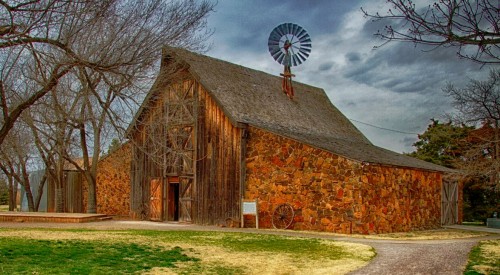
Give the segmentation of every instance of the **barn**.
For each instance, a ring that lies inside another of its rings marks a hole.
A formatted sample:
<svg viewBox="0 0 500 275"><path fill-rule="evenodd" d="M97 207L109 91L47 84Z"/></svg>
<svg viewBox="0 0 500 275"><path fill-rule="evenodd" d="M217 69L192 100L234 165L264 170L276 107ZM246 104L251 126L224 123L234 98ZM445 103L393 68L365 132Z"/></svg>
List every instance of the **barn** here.
<svg viewBox="0 0 500 275"><path fill-rule="evenodd" d="M448 180L449 169L396 153L373 145L330 101L323 89L294 82L295 97L291 100L281 90L281 78L259 71L180 49L167 47L164 51L159 75L127 131L132 147L130 205L132 215L137 218L164 221L178 221L214 225L242 219L242 201L257 201L259 227L270 228L277 214L276 209L284 205L293 211L292 222L285 227L296 229L365 234L416 230L437 227L444 223L455 223L459 221L459 194L456 182ZM245 216L246 225L256 217Z"/></svg>

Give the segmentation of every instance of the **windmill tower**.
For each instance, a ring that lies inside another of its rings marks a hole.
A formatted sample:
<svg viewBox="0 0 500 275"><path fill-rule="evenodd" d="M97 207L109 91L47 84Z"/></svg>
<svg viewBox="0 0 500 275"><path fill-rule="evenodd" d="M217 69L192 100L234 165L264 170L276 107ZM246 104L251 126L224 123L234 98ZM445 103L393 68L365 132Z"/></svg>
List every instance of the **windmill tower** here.
<svg viewBox="0 0 500 275"><path fill-rule="evenodd" d="M291 67L299 65L306 60L311 52L311 40L309 34L300 26L293 23L284 23L274 28L270 34L268 41L268 46L270 54L276 61L284 66L284 72L280 74L283 78L282 83L282 91L291 99L293 98L294 94L292 82L292 77L296 76L291 71Z"/></svg>

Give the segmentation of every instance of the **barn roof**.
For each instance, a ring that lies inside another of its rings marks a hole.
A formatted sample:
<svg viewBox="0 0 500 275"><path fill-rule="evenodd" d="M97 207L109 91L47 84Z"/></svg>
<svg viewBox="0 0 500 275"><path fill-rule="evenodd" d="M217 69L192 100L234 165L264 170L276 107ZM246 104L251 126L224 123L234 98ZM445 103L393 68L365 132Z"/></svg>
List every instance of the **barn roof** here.
<svg viewBox="0 0 500 275"><path fill-rule="evenodd" d="M393 152L373 145L331 102L323 89L296 82L293 83L295 95L292 101L281 90L281 77L275 76L259 71L217 59L176 48L167 47L165 51L165 60L171 60L163 63L176 64L181 63L198 82L204 87L235 126L246 124L272 132L351 159L365 162L438 171L451 171L450 169ZM138 113L136 119L140 117L148 101L157 89L152 89ZM134 126L133 121L128 132Z"/></svg>

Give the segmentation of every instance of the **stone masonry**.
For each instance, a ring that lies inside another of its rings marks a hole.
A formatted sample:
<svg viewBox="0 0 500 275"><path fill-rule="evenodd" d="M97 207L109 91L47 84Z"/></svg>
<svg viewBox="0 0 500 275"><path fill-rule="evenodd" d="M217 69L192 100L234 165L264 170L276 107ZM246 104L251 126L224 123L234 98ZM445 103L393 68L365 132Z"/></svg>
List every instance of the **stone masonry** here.
<svg viewBox="0 0 500 275"><path fill-rule="evenodd" d="M355 161L251 126L247 145L245 199L259 199L259 218L260 227L268 228L272 227L271 216L275 207L282 203L289 203L296 212L291 228L295 229L324 231L342 233L370 234L396 232L435 228L440 225L441 183L442 179L439 173L402 167L393 167Z"/></svg>

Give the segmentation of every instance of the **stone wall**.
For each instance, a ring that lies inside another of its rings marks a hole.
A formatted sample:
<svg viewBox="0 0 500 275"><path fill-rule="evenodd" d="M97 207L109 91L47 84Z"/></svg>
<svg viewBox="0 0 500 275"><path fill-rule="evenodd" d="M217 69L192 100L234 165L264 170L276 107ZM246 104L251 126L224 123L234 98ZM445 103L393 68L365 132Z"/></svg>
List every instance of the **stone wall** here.
<svg viewBox="0 0 500 275"><path fill-rule="evenodd" d="M439 227L440 223L441 185L442 177L440 173L405 168L389 167L358 162L294 141L257 128L250 127L246 161L247 171L246 176L245 199L259 199L259 227L272 228L271 215L275 207L282 203L290 203L296 212L292 225L293 229L327 231L331 232L368 234L406 231Z"/></svg>
<svg viewBox="0 0 500 275"><path fill-rule="evenodd" d="M99 161L98 166L96 190L97 198L97 213L103 214L123 216L129 216L130 212L130 174L131 152L130 144L126 144L121 147Z"/></svg>

